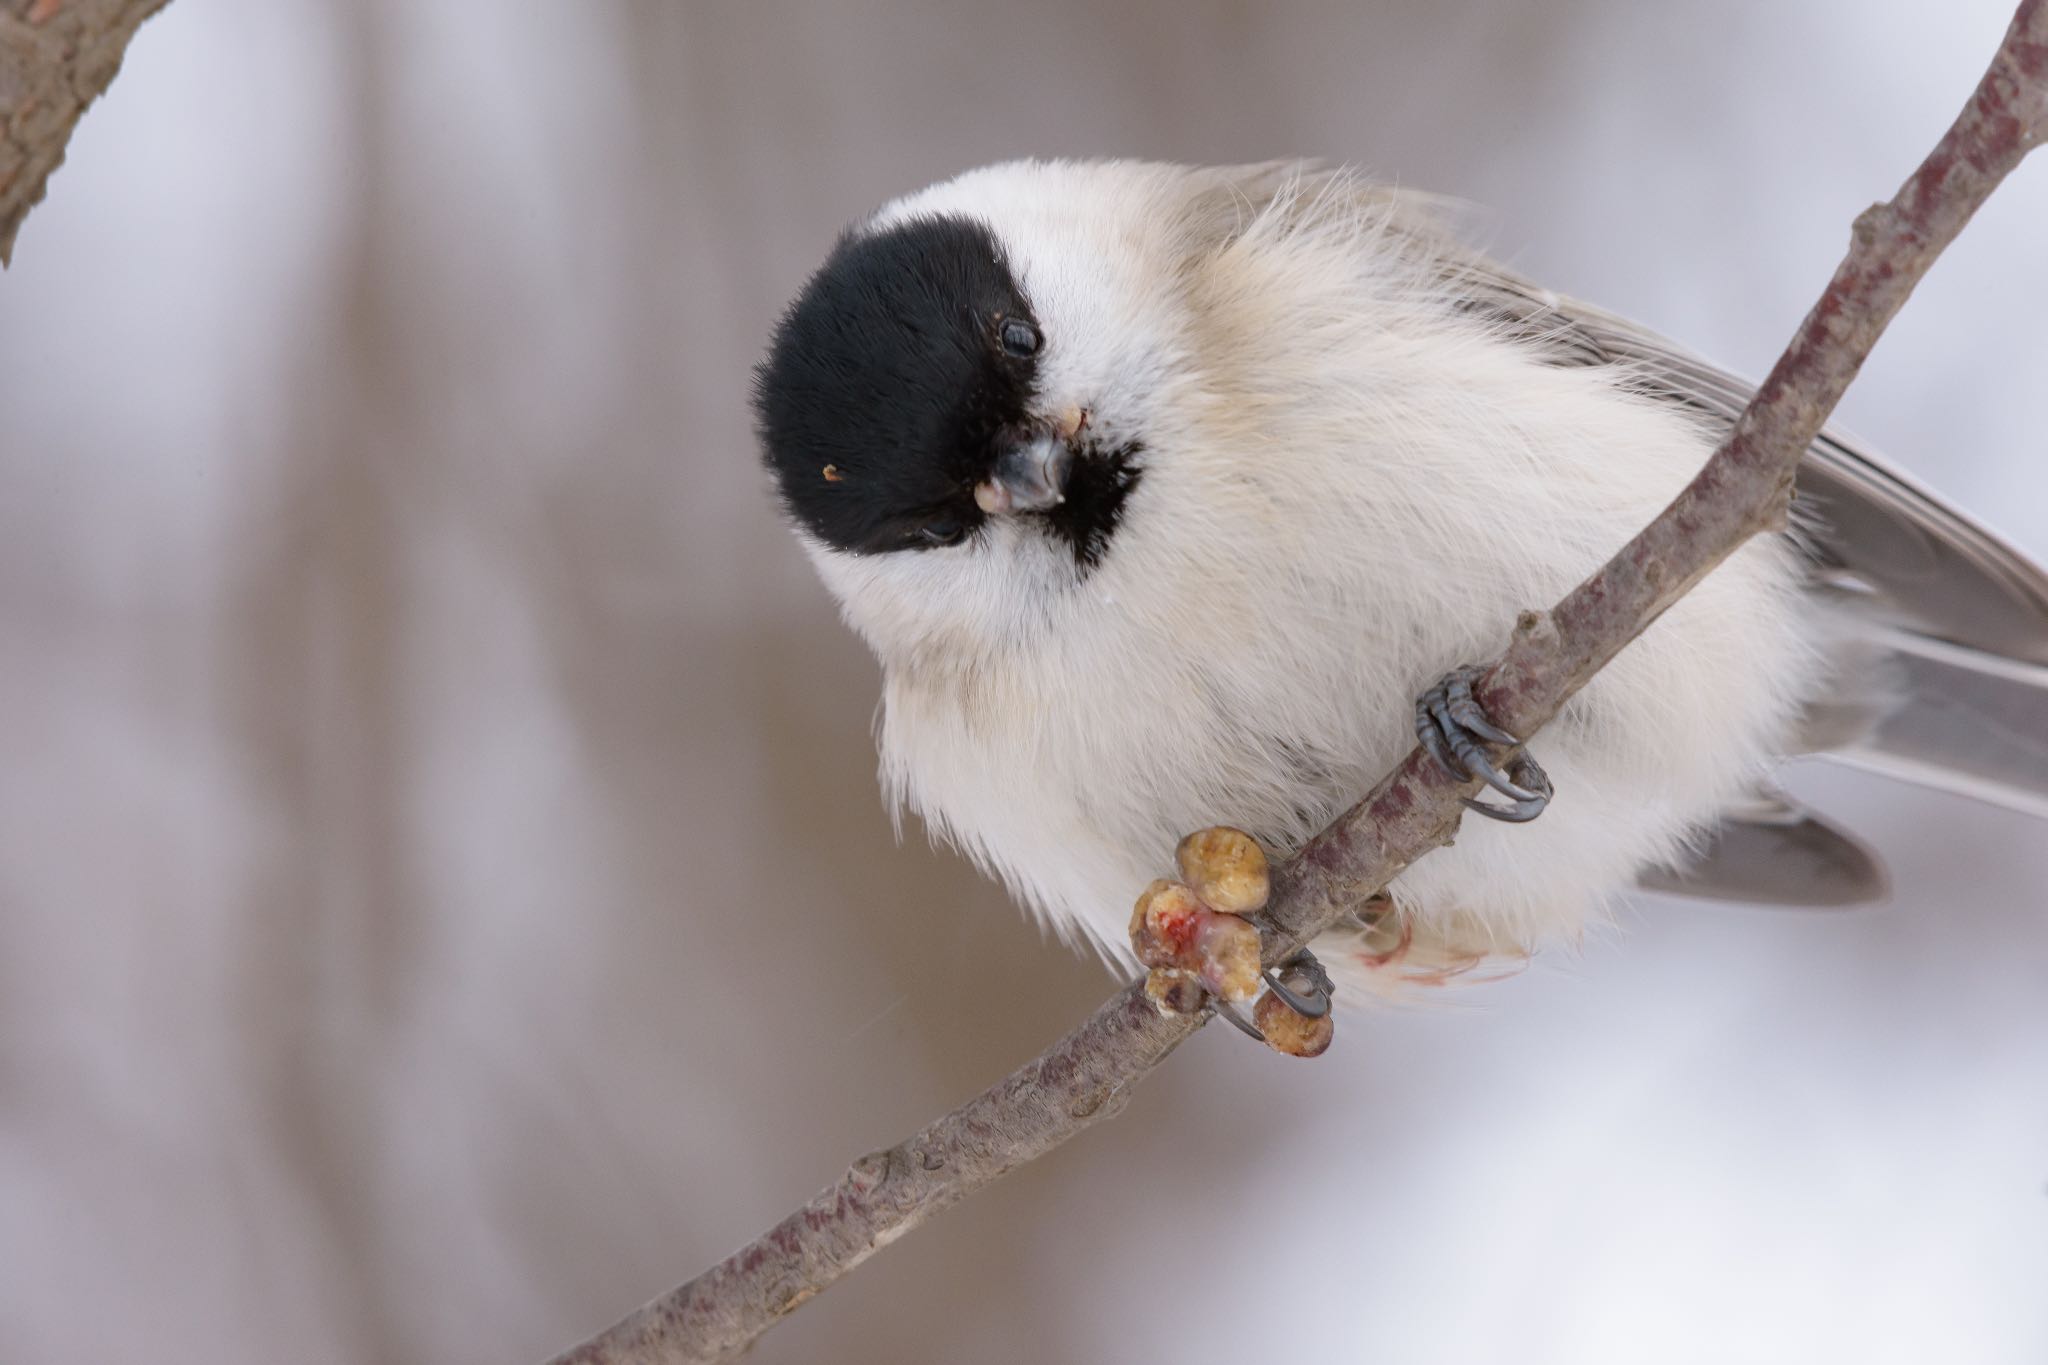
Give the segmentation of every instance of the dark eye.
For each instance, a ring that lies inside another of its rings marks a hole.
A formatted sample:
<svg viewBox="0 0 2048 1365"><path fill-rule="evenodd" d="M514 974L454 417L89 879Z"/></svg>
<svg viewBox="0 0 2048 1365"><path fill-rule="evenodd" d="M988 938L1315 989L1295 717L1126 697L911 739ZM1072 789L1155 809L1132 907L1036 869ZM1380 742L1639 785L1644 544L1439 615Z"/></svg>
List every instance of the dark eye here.
<svg viewBox="0 0 2048 1365"><path fill-rule="evenodd" d="M948 546L958 543L964 536L966 528L962 522L953 518L938 518L922 524L916 532L917 538L927 544L938 546Z"/></svg>
<svg viewBox="0 0 2048 1365"><path fill-rule="evenodd" d="M1037 328L1027 320L1012 318L1001 323L999 334L1000 342L1006 352L1020 358L1035 355L1041 347L1042 337Z"/></svg>

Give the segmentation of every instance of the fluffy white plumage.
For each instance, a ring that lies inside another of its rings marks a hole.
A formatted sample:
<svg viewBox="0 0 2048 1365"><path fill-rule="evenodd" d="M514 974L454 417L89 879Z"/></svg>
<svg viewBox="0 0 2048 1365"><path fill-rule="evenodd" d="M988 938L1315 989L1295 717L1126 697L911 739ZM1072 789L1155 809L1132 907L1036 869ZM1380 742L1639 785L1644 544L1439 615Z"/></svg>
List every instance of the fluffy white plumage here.
<svg viewBox="0 0 2048 1365"><path fill-rule="evenodd" d="M1309 168L1210 171L1132 162L1019 162L975 171L887 205L863 232L938 214L970 217L993 229L1045 332L1036 399L1047 414L1084 411L1092 433L1141 443L1143 471L1107 553L1091 571L1023 522L999 518L963 545L930 553L850 554L803 535L820 573L885 670L879 736L886 789L995 875L1063 937L1125 961L1129 904L1190 829L1234 823L1283 853L1322 826L1413 746L1412 699L1451 667L1497 654L1519 609L1553 602L1655 514L1701 465L1715 438L1696 415L1632 389L1625 367L1560 365L1484 312L1464 307L1459 254L1424 201ZM1390 888L1426 966L1575 936L1647 865L1671 859L1792 746L1802 708L1824 683L1826 626L1795 548L1781 537L1750 543L1627 649L1533 743L1558 792L1542 818L1520 827L1467 818L1456 841L1402 874ZM1317 949L1343 982L1378 984L1364 945L1325 941Z"/></svg>

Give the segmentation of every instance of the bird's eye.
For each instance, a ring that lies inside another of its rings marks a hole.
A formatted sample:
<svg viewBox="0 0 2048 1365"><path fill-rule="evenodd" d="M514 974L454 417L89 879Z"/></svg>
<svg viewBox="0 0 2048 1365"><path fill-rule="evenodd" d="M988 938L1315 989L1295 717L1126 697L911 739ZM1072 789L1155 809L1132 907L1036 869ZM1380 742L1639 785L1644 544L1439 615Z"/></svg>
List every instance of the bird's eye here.
<svg viewBox="0 0 2048 1365"><path fill-rule="evenodd" d="M916 532L917 538L927 544L935 546L949 546L957 543L964 537L966 528L960 520L953 518L938 518L922 524Z"/></svg>
<svg viewBox="0 0 2048 1365"><path fill-rule="evenodd" d="M1031 323L1022 319L1013 318L1002 322L998 336L1003 349L1010 354L1019 358L1030 357L1038 352L1042 344L1042 338L1038 329Z"/></svg>

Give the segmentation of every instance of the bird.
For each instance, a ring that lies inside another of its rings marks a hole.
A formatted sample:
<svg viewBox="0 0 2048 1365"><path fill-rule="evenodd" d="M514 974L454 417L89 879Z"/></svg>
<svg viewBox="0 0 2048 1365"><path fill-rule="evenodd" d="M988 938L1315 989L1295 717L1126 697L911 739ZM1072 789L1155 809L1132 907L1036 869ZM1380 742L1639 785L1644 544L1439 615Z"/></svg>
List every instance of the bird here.
<svg viewBox="0 0 2048 1365"><path fill-rule="evenodd" d="M1772 782L1785 760L1815 752L2048 818L2048 575L2005 542L1832 428L1805 452L1791 524L1748 541L1631 643L1518 752L1472 696L1473 664L1502 650L1520 610L1549 605L1600 565L1690 481L1748 400L1751 386L1634 323L1534 284L1466 242L1456 203L1302 160L1215 167L1108 159L1013 161L975 169L889 201L847 228L775 323L752 389L759 453L793 536L882 671L876 731L884 796L973 860L1060 940L1127 967L1129 906L1192 829L1231 825L1284 858L1357 799L1420 740L1456 777L1477 780L1474 819L1310 946L1341 999L1393 999L1584 937L1637 886L1737 902L1807 906L1866 904L1887 893L1881 857Z"/></svg>

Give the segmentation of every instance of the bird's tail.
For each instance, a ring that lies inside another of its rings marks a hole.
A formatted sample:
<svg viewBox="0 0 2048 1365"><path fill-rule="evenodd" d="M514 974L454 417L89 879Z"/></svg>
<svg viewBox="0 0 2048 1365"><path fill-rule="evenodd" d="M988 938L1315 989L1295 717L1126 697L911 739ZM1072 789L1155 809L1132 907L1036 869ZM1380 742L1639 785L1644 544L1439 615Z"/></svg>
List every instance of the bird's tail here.
<svg viewBox="0 0 2048 1365"><path fill-rule="evenodd" d="M2011 658L1939 640L1908 630L1884 631L1876 641L1886 652L1887 689L1894 701L1853 739L1832 749L1832 757L1929 787L1953 792L2048 819L2048 665Z"/></svg>

